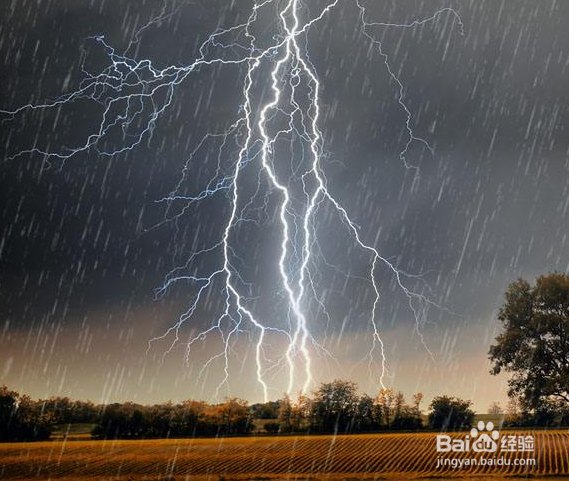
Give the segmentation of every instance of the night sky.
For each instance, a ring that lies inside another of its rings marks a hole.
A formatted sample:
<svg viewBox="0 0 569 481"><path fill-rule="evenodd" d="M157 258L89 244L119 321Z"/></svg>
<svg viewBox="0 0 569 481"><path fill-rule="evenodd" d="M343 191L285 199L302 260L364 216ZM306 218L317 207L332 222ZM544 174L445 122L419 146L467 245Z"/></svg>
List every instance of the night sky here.
<svg viewBox="0 0 569 481"><path fill-rule="evenodd" d="M369 22L408 24L449 6L461 17L464 32L455 16L444 12L436 20L409 28L374 26L368 32L380 41L392 70L403 85L402 100L411 113L410 128L433 147L432 153L419 141L412 142L406 155L407 169L399 156L408 140L405 112L399 101L399 89L376 46L362 33L356 2L343 0L302 38L321 84L322 164L329 188L360 228L360 235L405 273L422 275L405 279L409 286L442 307L430 308L420 330L435 360L421 343L407 300L384 265L376 271L382 294L378 316L388 358L389 384L409 395L420 390L429 398L442 392L472 399L480 412L494 399L504 403L506 377L490 377L487 351L499 328L496 314L508 284L521 276L529 280L549 271L569 272L569 87L569 3L547 1L434 1L365 1ZM65 160L20 152L31 149L60 152L84 144L100 123L102 105L82 99L65 106L1 115L0 222L0 383L38 397L60 394L97 401L134 400L142 402L213 397L224 366L216 361L199 377L204 362L222 348L217 336L198 342L185 364L183 342L210 325L225 301L218 283L181 330L182 342L163 358L171 337L148 348L148 340L165 332L194 300L199 289L190 282L176 283L166 294L158 290L173 267L185 265L192 252L219 243L230 209L228 190L185 208L182 202L161 203L181 180L185 196L202 190L220 162L224 169L234 164L240 141L212 139L195 151L184 178L181 171L205 134L225 131L240 115L244 65L201 67L176 87L171 104L138 146L113 156L100 154L127 145L142 127L135 121L125 135L113 128L96 147ZM157 69L190 64L211 32L246 21L252 2L167 2L163 20L136 32L164 10L160 1L13 0L0 4L0 109L11 111L29 103L43 103L78 89L87 72L101 72L109 63L101 44L88 37L102 35L108 45L134 59L149 59ZM374 295L368 277L370 256L356 247L334 209L324 206L318 212L313 284L328 313L327 317L313 301L306 306L312 333L337 359L315 355L315 383L339 377L357 380L362 391L375 392L377 376L369 376L364 358L370 343L369 317ZM241 223L231 239L251 310L274 325L286 325L287 310L275 263L279 254L278 193L269 192L256 198L248 220ZM262 399L253 364L254 330L238 337L230 363L230 380L219 392L257 401ZM269 45L281 30L273 9L262 10L255 28L260 45ZM299 146L285 140L274 157L282 175L301 154ZM183 272L199 275L220 267L219 251L192 260ZM254 83L255 109L270 96L267 67ZM255 191L258 177L258 158L243 170L246 193ZM280 398L285 387L281 371L268 376L271 398ZM316 17L327 4L316 0L301 10L304 19ZM283 350L282 342L275 337L273 351Z"/></svg>

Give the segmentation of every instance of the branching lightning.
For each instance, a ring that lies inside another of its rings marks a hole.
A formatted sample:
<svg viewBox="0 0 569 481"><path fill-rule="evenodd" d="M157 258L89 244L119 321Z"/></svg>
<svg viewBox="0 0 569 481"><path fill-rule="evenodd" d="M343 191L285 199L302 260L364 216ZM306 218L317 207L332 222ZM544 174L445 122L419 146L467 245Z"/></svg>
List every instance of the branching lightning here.
<svg viewBox="0 0 569 481"><path fill-rule="evenodd" d="M321 105L321 82L308 54L307 33L339 6L340 0L332 1L310 18L301 0L288 0L283 4L266 0L253 5L246 22L214 32L201 44L197 58L188 65L158 68L148 59L138 60L127 55L132 46L138 44L142 31L171 15L165 11L140 29L124 53L120 54L101 36L92 37L106 52L109 64L103 71L93 74L83 68L84 77L76 90L51 101L0 112L10 119L28 110L53 109L84 99L101 104L102 112L98 128L76 147L54 151L36 146L16 153L9 159L31 154L41 155L48 166L55 161L62 163L79 154L94 151L111 157L132 149L153 135L156 124L173 103L176 89L201 69L219 65L239 65L245 72L240 91L242 99L237 119L224 131L208 134L198 142L183 167L180 180L171 193L158 201L166 205L165 222L178 222L186 211L211 196L226 195L230 207L221 238L208 247L191 253L184 264L169 271L157 295L164 295L172 285L187 281L196 286L197 294L172 326L149 342L149 350L158 341L168 341L165 356L182 342L182 328L193 319L205 297L221 282L224 308L209 327L184 341L187 363L194 346L212 336L219 336L223 347L202 366L202 375L213 363L221 362L223 374L216 393L229 382L232 350L238 335L252 336L257 380L266 401L270 396L269 373L286 372L288 393L309 391L313 383L313 356L323 355L333 359L333 354L314 336L306 305L315 302L329 320L330 315L317 293L313 275L317 268L314 251L319 244L317 228L323 208L331 209L350 235L354 244L369 255L369 279L374 297L369 318L371 336L366 357L375 384L385 387L387 360L378 313L380 289L376 273L380 264L388 269L407 300L415 322L415 331L428 352L433 356L423 337L422 330L429 307L441 308L427 296L408 287L407 280L412 277L401 270L362 237L361 230L347 210L328 188L323 164L325 135L320 131ZM288 308L288 325L280 326L259 318L253 311L232 239L239 228L252 220L248 214L257 195L265 195L261 210L267 210L269 196L278 196L278 224L281 256L277 259L281 286ZM410 146L416 142L433 151L428 142L413 132L411 112L404 101L404 86L392 68L380 42L370 33L373 27L408 29L448 17L456 21L462 34L463 24L455 9L444 8L425 18L402 24L370 22L362 0L355 0L362 36L375 47L397 89L397 99L406 116L407 139L399 157L405 167L417 169L406 160ZM198 150L211 141L220 142L215 172L201 191L193 195L182 193L182 186L193 165ZM261 9L277 9L279 30L268 47L260 47L253 31ZM276 154L278 140L292 135L308 148L297 163ZM219 254L218 268L204 274L186 274L196 260L206 254ZM302 192L300 200L279 170L280 164L289 162ZM246 196L242 179L246 168L256 169L257 187L253 195ZM116 128L122 129L124 144L110 150L102 147L107 135ZM287 345L281 355L270 357L266 349L268 336L276 336ZM222 151L230 140L240 146L229 170L223 165ZM255 85L266 85L269 98L265 100L257 92ZM183 202L183 209L175 212L171 206Z"/></svg>

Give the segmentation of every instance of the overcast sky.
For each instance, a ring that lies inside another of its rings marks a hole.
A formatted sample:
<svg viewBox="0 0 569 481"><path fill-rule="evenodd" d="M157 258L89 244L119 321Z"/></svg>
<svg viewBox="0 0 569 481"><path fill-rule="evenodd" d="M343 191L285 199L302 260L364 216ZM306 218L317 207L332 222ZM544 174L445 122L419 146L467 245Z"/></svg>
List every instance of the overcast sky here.
<svg viewBox="0 0 569 481"><path fill-rule="evenodd" d="M429 398L443 392L472 399L480 412L494 399L504 402L506 376L490 377L487 351L500 327L495 317L508 284L520 276L530 279L550 271L569 272L568 224L569 186L569 29L569 5L560 1L475 1L363 2L369 22L408 24L450 6L434 20L409 28L374 26L367 31L380 42L391 69L403 86L401 99L411 114L410 129L434 148L431 153L420 140L410 143L405 166L399 156L408 140L405 111L399 100L399 88L376 45L363 34L355 1L341 1L302 39L321 84L321 128L325 153L322 163L329 189L360 228L360 236L404 272L423 276L405 281L442 308L431 308L421 330L423 345L407 302L385 265L376 272L382 291L378 316L388 358L389 384L407 394L421 390ZM30 148L57 151L83 144L100 119L101 105L82 100L61 108L26 111L2 122L0 184L0 382L37 397L60 394L97 401L130 399L147 402L193 397L211 399L222 374L223 363L215 362L198 381L204 362L222 348L215 335L198 344L185 364L183 343L162 360L169 343L155 343L147 353L148 340L170 328L196 297L197 285L181 282L163 296L155 295L170 270L185 263L192 252L218 243L231 209L226 191L187 210L176 222L160 222L181 207L157 202L172 192L191 153L206 133L226 130L239 116L245 69L241 66L204 67L176 87L171 105L139 146L111 157L91 149L62 162L35 154L13 155ZM183 2L167 5L165 20L135 33L162 10L158 2L17 1L0 5L0 109L13 110L28 103L41 103L77 89L87 72L99 72L109 64L102 46L88 37L102 35L107 44L137 60L150 59L156 68L189 65L211 31L243 22L252 7L249 2ZM361 360L369 348L373 289L367 279L371 257L359 249L333 209L322 206L317 222L319 260L313 267L315 290L327 308L328 316L311 304L307 307L311 332L336 358L314 355L315 383L339 377L352 378L370 394L377 389L377 372L370 375ZM241 223L233 240L246 285L252 284L248 304L260 317L280 326L288 319L275 261L280 250L276 193L267 193L255 210L257 224ZM220 392L258 401L262 393L254 375L254 332L238 337L230 364L231 378ZM214 140L197 150L183 185L185 195L203 188L218 162L234 163L238 145ZM180 332L184 340L211 325L225 300L218 285ZM261 13L254 29L261 44L281 33L273 10ZM221 259L214 253L192 262L188 271L195 275L216 269ZM252 89L260 102L268 97L268 69L264 69ZM284 388L282 371L268 376L271 398L279 398ZM100 144L100 150L120 148L130 137L112 133ZM274 160L291 167L299 151L289 145ZM302 18L316 17L326 3L311 1ZM246 189L255 189L255 161L245 170ZM274 338L273 351L285 348L281 340Z"/></svg>

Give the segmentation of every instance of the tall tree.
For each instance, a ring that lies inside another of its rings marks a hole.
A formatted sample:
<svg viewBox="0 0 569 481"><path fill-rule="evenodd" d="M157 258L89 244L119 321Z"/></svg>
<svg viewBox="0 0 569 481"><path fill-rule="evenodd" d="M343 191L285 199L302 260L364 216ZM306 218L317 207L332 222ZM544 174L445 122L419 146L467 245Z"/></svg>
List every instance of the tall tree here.
<svg viewBox="0 0 569 481"><path fill-rule="evenodd" d="M314 429L322 431L347 432L353 428L358 408L359 400L357 393L357 387L355 383L347 381L336 380L330 383L322 383L320 387L314 394L314 398L312 404L313 425Z"/></svg>
<svg viewBox="0 0 569 481"><path fill-rule="evenodd" d="M378 395L376 399L376 404L378 408L379 412L380 419L380 423L388 428L390 427L392 423L395 416L396 393L392 389L388 388L384 388L380 390Z"/></svg>
<svg viewBox="0 0 569 481"><path fill-rule="evenodd" d="M503 414L503 410L499 402L495 402L495 401L491 403L488 408L488 414L499 415L499 414Z"/></svg>
<svg viewBox="0 0 569 481"><path fill-rule="evenodd" d="M299 392L298 398L296 402L292 402L288 394L284 395L283 399L279 400L278 419L279 431L284 432L297 432L308 429L308 420L310 408L310 400Z"/></svg>
<svg viewBox="0 0 569 481"><path fill-rule="evenodd" d="M506 302L500 310L497 318L503 323L503 331L495 338L496 344L490 347L489 356L493 363L492 374L496 375L503 371L513 374L509 381L509 396L514 397L519 396L526 408L537 411L551 402L569 404L569 277L559 272L538 277L534 286L522 279L511 284L506 293Z"/></svg>

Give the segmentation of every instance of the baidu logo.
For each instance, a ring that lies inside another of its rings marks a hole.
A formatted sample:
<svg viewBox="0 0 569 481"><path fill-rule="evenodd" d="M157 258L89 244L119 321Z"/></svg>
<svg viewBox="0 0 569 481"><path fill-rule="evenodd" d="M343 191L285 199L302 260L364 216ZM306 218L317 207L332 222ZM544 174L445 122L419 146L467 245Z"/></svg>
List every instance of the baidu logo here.
<svg viewBox="0 0 569 481"><path fill-rule="evenodd" d="M472 449L476 452L496 452L498 448L497 440L499 439L500 435L498 431L494 430L494 426L492 422L488 422L485 426L484 421L480 421L477 426L479 428L472 428L470 432L470 437L475 440L472 443ZM488 432L483 432L485 430Z"/></svg>
<svg viewBox="0 0 569 481"><path fill-rule="evenodd" d="M437 452L467 452L472 451L477 453L486 452L493 453L497 451L500 445L501 451L533 451L534 441L532 436L505 436L501 439L499 431L494 429L494 424L491 422L485 423L481 421L476 425L478 426L471 429L469 434L461 438L453 438L448 435L437 435Z"/></svg>

